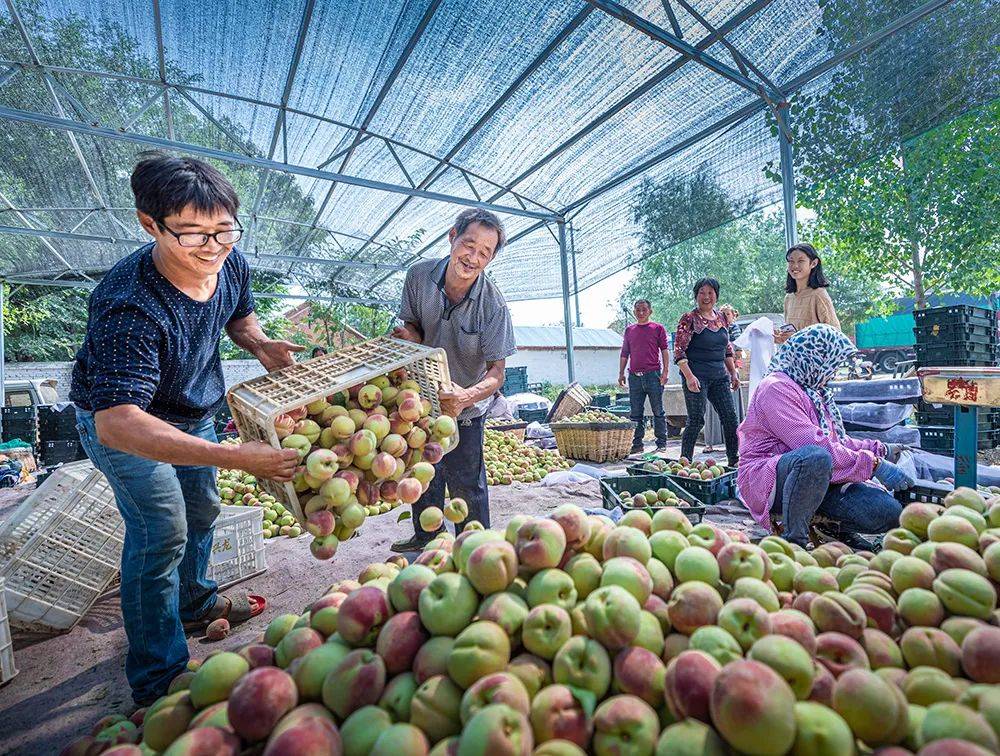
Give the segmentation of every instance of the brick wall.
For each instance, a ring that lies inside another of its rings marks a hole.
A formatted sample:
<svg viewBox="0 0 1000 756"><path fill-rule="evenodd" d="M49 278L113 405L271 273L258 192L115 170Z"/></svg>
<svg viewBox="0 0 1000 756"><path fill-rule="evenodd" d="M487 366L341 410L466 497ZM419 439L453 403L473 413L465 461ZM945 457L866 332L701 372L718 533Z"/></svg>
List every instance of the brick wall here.
<svg viewBox="0 0 1000 756"><path fill-rule="evenodd" d="M36 362L20 363L10 362L5 364L5 381L54 379L58 381L56 388L60 400L68 400L73 362ZM227 388L234 384L262 374L266 372L257 360L231 360L222 362Z"/></svg>

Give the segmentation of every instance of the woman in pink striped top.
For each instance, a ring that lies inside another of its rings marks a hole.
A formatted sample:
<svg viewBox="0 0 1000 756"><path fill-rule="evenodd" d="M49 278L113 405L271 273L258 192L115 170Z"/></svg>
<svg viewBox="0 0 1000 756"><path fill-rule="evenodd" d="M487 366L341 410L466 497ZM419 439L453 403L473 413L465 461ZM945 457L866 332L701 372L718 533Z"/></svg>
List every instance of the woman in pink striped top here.
<svg viewBox="0 0 1000 756"><path fill-rule="evenodd" d="M851 439L844 431L842 420L826 384L856 348L840 331L821 323L796 332L776 353L767 375L757 387L739 431L740 461L737 478L741 496L756 521L767 530L771 529L771 507L778 504L786 539L806 548L809 543L808 524L816 512L840 522L843 542L858 548L869 549L871 545L857 533L882 533L897 525L901 505L887 490L900 490L915 482L896 464L902 447L873 440Z"/></svg>

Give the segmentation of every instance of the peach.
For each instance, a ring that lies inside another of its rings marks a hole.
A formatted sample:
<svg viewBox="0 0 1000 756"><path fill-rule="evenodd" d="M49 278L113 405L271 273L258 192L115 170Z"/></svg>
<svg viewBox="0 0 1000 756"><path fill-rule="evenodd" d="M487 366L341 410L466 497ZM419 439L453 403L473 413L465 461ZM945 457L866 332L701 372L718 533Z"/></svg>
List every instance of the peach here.
<svg viewBox="0 0 1000 756"><path fill-rule="evenodd" d="M495 622L501 626L510 639L512 646L520 645L520 634L523 623L528 614L529 609L525 601L512 593L505 591L487 596L480 604L477 613L478 619Z"/></svg>
<svg viewBox="0 0 1000 756"><path fill-rule="evenodd" d="M736 638L726 630L716 625L707 625L698 628L690 636L688 648L706 652L724 666L730 662L743 657L743 650Z"/></svg>
<svg viewBox="0 0 1000 756"><path fill-rule="evenodd" d="M460 714L462 690L446 676L439 675L431 678L422 683L414 694L411 703L410 723L422 730L432 744L461 732L461 719Z"/></svg>
<svg viewBox="0 0 1000 756"><path fill-rule="evenodd" d="M636 696L652 706L658 706L664 699L664 689L665 667L657 654L640 647L630 647L619 652L614 661L613 673L616 690L622 693Z"/></svg>
<svg viewBox="0 0 1000 756"><path fill-rule="evenodd" d="M577 604L577 593L574 581L570 575L562 570L553 568L546 568L534 574L529 581L526 593L526 598L529 606L536 607L545 604L551 604L569 611Z"/></svg>
<svg viewBox="0 0 1000 756"><path fill-rule="evenodd" d="M384 659L387 675L394 676L411 669L417 653L429 637L422 625L418 614L414 610L393 615L381 628L375 646L377 653Z"/></svg>
<svg viewBox="0 0 1000 756"><path fill-rule="evenodd" d="M795 696L788 684L775 672L764 664L751 660L741 660L730 663L716 676L710 699L712 721L725 740L735 749L754 754L784 754L791 748L795 735L794 703Z"/></svg>
<svg viewBox="0 0 1000 756"><path fill-rule="evenodd" d="M733 636L744 651L748 650L755 641L771 632L771 627L768 613L756 602L751 599L743 598L736 598L729 601L721 608L717 616L717 624Z"/></svg>
<svg viewBox="0 0 1000 756"><path fill-rule="evenodd" d="M393 609L398 612L413 611L418 608L418 602L420 593L436 576L433 570L423 565L414 564L403 567L397 575L390 582L387 593Z"/></svg>
<svg viewBox="0 0 1000 756"><path fill-rule="evenodd" d="M1000 539L996 542L992 543L985 548L982 553L983 562L987 570L988 576L995 582L1000 581Z"/></svg>
<svg viewBox="0 0 1000 756"><path fill-rule="evenodd" d="M797 699L801 701L806 699L812 689L815 672L812 658L799 644L790 638L779 635L770 635L761 638L754 643L747 654L747 658L765 664L777 673L789 686Z"/></svg>
<svg viewBox="0 0 1000 756"><path fill-rule="evenodd" d="M842 754L851 754L855 752L855 737L847 723L838 713L827 707L811 701L799 701L793 706L796 725L796 736L790 754L816 756L838 756Z"/></svg>
<svg viewBox="0 0 1000 756"><path fill-rule="evenodd" d="M867 619L867 626L876 628L888 634L893 632L898 620L896 603L893 597L886 592L872 586L861 586L848 589L846 596L857 602L862 609Z"/></svg>
<svg viewBox="0 0 1000 756"><path fill-rule="evenodd" d="M535 695L531 703L530 721L535 741L539 743L555 739L566 740L584 749L590 745L592 724L581 703L568 686L555 684L543 688Z"/></svg>
<svg viewBox="0 0 1000 756"><path fill-rule="evenodd" d="M270 734L279 720L296 706L298 699L296 683L289 674L275 667L262 667L247 673L234 687L228 698L227 717L232 728L244 741L251 742L263 740Z"/></svg>
<svg viewBox="0 0 1000 756"><path fill-rule="evenodd" d="M685 536L679 532L671 530L662 530L654 531L648 540L653 556L663 563L669 570L673 571L678 553L691 546Z"/></svg>
<svg viewBox="0 0 1000 756"><path fill-rule="evenodd" d="M994 753L1000 750L1000 743L996 734L981 714L968 707L952 702L939 702L928 707L921 726L920 733L921 741L925 744L952 738L975 743Z"/></svg>
<svg viewBox="0 0 1000 756"><path fill-rule="evenodd" d="M603 558L603 547L604 541L607 535L614 527L614 523L607 517L600 515L588 515L588 520L590 524L590 535L587 542L583 547L583 551L590 554L599 560Z"/></svg>
<svg viewBox="0 0 1000 756"><path fill-rule="evenodd" d="M652 555L650 543L645 534L639 529L626 526L619 526L611 530L607 535L603 544L603 559L606 561L614 557L627 556L632 557L642 564L646 563Z"/></svg>
<svg viewBox="0 0 1000 756"><path fill-rule="evenodd" d="M932 591L921 588L907 588L899 597L897 605L900 618L909 626L915 626L936 627L943 621L946 615L940 600Z"/></svg>
<svg viewBox="0 0 1000 756"><path fill-rule="evenodd" d="M604 586L615 585L622 587L635 597L640 605L644 604L652 592L652 579L646 567L631 557L615 557L607 560L604 564L600 585ZM530 598L531 587L529 584L529 600Z"/></svg>
<svg viewBox="0 0 1000 756"><path fill-rule="evenodd" d="M412 669L419 684L434 676L447 674L447 661L454 644L454 638L443 636L438 636L430 639L420 648L415 656Z"/></svg>
<svg viewBox="0 0 1000 756"><path fill-rule="evenodd" d="M710 704L714 683L723 667L714 658L705 652L694 650L684 650L669 662L664 673L664 694L667 706L673 716L679 719L694 718L707 723L711 722Z"/></svg>
<svg viewBox="0 0 1000 756"><path fill-rule="evenodd" d="M392 612L386 592L372 586L364 586L349 594L347 598L340 604L337 620L337 633L349 644L355 646L372 646Z"/></svg>
<svg viewBox="0 0 1000 756"><path fill-rule="evenodd" d="M426 628L434 635L454 636L468 625L472 619L478 606L479 598L474 588L467 578L456 573L444 573L437 576L420 594L418 604L420 618Z"/></svg>
<svg viewBox="0 0 1000 756"><path fill-rule="evenodd" d="M908 672L902 683L901 689L909 702L916 705L927 706L942 701L956 701L961 694L958 683L954 680L944 671L935 667L916 667Z"/></svg>
<svg viewBox="0 0 1000 756"><path fill-rule="evenodd" d="M343 742L345 756L357 756L361 754L369 754L375 743L383 732L392 726L393 721L389 712L381 707L370 705L356 710L344 720L340 728L340 732Z"/></svg>
<svg viewBox="0 0 1000 756"><path fill-rule="evenodd" d="M599 587L602 573L601 563L591 554L584 552L575 555L568 560L564 568L572 579L577 593L578 600L583 600L594 590Z"/></svg>
<svg viewBox="0 0 1000 756"><path fill-rule="evenodd" d="M875 670L886 667L903 667L903 658L901 650L895 641L887 634L877 629L867 628L863 631L862 644L868 657L871 669Z"/></svg>
<svg viewBox="0 0 1000 756"><path fill-rule="evenodd" d="M789 637L799 643L812 657L816 653L816 637L815 626L809 616L795 609L782 609L770 615L772 633Z"/></svg>
<svg viewBox="0 0 1000 756"><path fill-rule="evenodd" d="M766 583L758 579L750 577L742 577L737 579L731 588L728 599L741 598L747 598L752 599L768 612L776 612L781 606L780 601L772 583Z"/></svg>
<svg viewBox="0 0 1000 756"><path fill-rule="evenodd" d="M724 546L719 552L717 557L721 578L725 582L731 585L740 577L751 577L763 580L770 579L770 563L765 552L757 546L751 544L735 542Z"/></svg>
<svg viewBox="0 0 1000 756"><path fill-rule="evenodd" d="M589 595L584 605L583 611L591 637L597 640L610 650L615 651L632 643L639 633L641 618L641 606L634 596L619 586L611 585L598 589Z"/></svg>
<svg viewBox="0 0 1000 756"><path fill-rule="evenodd" d="M938 574L933 585L933 590L947 610L953 614L989 620L996 606L996 591L988 579L969 570L955 569L948 569Z"/></svg>
<svg viewBox="0 0 1000 756"><path fill-rule="evenodd" d="M230 731L217 727L208 726L195 729L183 734L164 752L166 756L237 756L241 751L240 739ZM139 756L145 752L135 746L118 746L102 752L113 756Z"/></svg>
<svg viewBox="0 0 1000 756"><path fill-rule="evenodd" d="M520 567L529 575L542 569L557 567L566 548L566 535L562 527L555 520L535 519L525 523L518 529L515 545L516 554Z"/></svg>
<svg viewBox="0 0 1000 756"><path fill-rule="evenodd" d="M486 621L477 621L465 628L456 638L447 662L448 674L461 688L467 688L480 678L506 668L510 660L510 642L508 636L498 624Z"/></svg>
<svg viewBox="0 0 1000 756"><path fill-rule="evenodd" d="M652 518L646 511L640 510L630 510L624 514L618 524L620 526L633 527L642 531L648 537L652 531Z"/></svg>
<svg viewBox="0 0 1000 756"><path fill-rule="evenodd" d="M908 556L895 562L890 569L890 577L893 588L897 595L903 593L906 589L915 587L930 590L936 571L930 564L916 557Z"/></svg>
<svg viewBox="0 0 1000 756"><path fill-rule="evenodd" d="M651 706L640 698L630 695L617 695L609 698L600 704L594 713L594 731L592 743L593 750L596 756L613 756L624 753L651 754L655 746L660 730L657 714Z"/></svg>
<svg viewBox="0 0 1000 756"><path fill-rule="evenodd" d="M720 553L721 549L731 541L729 537L723 530L705 522L703 522L693 527L691 532L688 536L689 542L693 545L709 549L716 556Z"/></svg>
<svg viewBox="0 0 1000 756"><path fill-rule="evenodd" d="M714 586L718 585L720 578L719 566L715 556L708 550L699 546L690 546L678 554L675 560L673 571L679 583L698 581Z"/></svg>
<svg viewBox="0 0 1000 756"><path fill-rule="evenodd" d="M331 639L311 651L295 663L290 669L298 691L300 701L317 701L321 699L323 683L326 677L343 659L352 649L346 645Z"/></svg>
<svg viewBox="0 0 1000 756"><path fill-rule="evenodd" d="M242 656L231 652L221 652L210 657L199 667L190 683L189 690L191 704L200 709L228 698L234 686L249 670L249 664ZM303 631L316 636L321 644L322 639L313 631L305 627L292 633Z"/></svg>
<svg viewBox="0 0 1000 756"><path fill-rule="evenodd" d="M530 711L530 697L523 683L514 675L504 672L499 672L482 677L466 690L461 700L460 713L461 722L465 724L479 711L486 706L499 703L505 704L527 716Z"/></svg>
<svg viewBox="0 0 1000 756"><path fill-rule="evenodd" d="M928 526L927 533L929 540L933 542L950 542L959 543L974 549L978 546L979 533L974 525L961 516L945 514L933 520Z"/></svg>
<svg viewBox="0 0 1000 756"><path fill-rule="evenodd" d="M937 505L922 503L912 503L903 508L899 517L900 525L924 540L927 536L927 530L931 522L938 517L943 508Z"/></svg>
<svg viewBox="0 0 1000 756"><path fill-rule="evenodd" d="M505 590L517 576L518 564L514 547L504 540L495 540L479 544L469 555L464 571L469 580L478 593L485 596Z"/></svg>
<svg viewBox="0 0 1000 756"><path fill-rule="evenodd" d="M796 563L792 557L784 553L767 553L767 558L769 562L771 574L771 579L775 586L780 591L792 591L794 578L800 568Z"/></svg>
<svg viewBox="0 0 1000 756"><path fill-rule="evenodd" d="M809 694L808 700L823 704L825 706L832 707L832 701L833 691L836 681L832 673L823 664L814 661L814 679L812 688Z"/></svg>
<svg viewBox="0 0 1000 756"><path fill-rule="evenodd" d="M463 728L458 745L457 756L476 756L489 753L498 756L530 756L533 748L533 737L530 724L524 714L504 704L491 704L478 711Z"/></svg>
<svg viewBox="0 0 1000 756"><path fill-rule="evenodd" d="M960 647L969 633L976 628L986 626L986 623L981 620L969 617L956 617L949 618L940 624L941 629L949 635Z"/></svg>
<svg viewBox="0 0 1000 756"><path fill-rule="evenodd" d="M806 592L819 593L830 591L837 591L839 587L834 576L821 567L804 567L795 577L793 583L794 592L801 594Z"/></svg>
<svg viewBox="0 0 1000 756"><path fill-rule="evenodd" d="M582 549L590 538L591 524L585 512L580 507L573 504L564 504L555 509L549 517L558 523L563 530L565 535L566 546L574 551Z"/></svg>
<svg viewBox="0 0 1000 756"><path fill-rule="evenodd" d="M952 638L938 628L926 627L911 627L903 633L899 643L904 659L909 667L927 666L940 668L951 676L958 676L961 668L961 650Z"/></svg>
<svg viewBox="0 0 1000 756"><path fill-rule="evenodd" d="M522 625L521 640L526 650L546 660L552 660L556 653L572 636L572 626L570 617L567 611L561 607L551 604L542 604L530 610ZM617 637L615 631L626 631L632 625L618 623L612 620L616 624L601 627L605 628L609 637ZM632 597L625 594L635 604L636 616L640 610ZM638 631L636 626L636 631L623 645L633 640ZM588 597L588 604L602 589ZM610 614L613 610L609 607L606 611ZM623 588L615 589L624 593ZM630 611L626 607L623 612Z"/></svg>
<svg viewBox="0 0 1000 756"><path fill-rule="evenodd" d="M658 741L655 756L685 756L689 754L693 756L724 756L726 749L725 744L712 728L700 721L693 719L687 719L670 725L663 730Z"/></svg>
<svg viewBox="0 0 1000 756"><path fill-rule="evenodd" d="M322 689L322 699L325 706L332 711L342 720L361 707L376 703L382 694L386 680L386 668L382 658L369 649L358 649L349 653L328 675L324 681Z"/></svg>
<svg viewBox="0 0 1000 756"><path fill-rule="evenodd" d="M886 533L883 538L883 548L898 552L905 555L909 554L918 544L922 542L922 538L904 527L899 527L891 530Z"/></svg>
<svg viewBox="0 0 1000 756"><path fill-rule="evenodd" d="M690 644L690 637L680 633L670 633L664 637L664 651L662 657L663 661L667 663L684 651L688 649Z"/></svg>
<svg viewBox="0 0 1000 756"><path fill-rule="evenodd" d="M683 511L676 507L665 507L657 509L652 518L651 523L651 534L663 531L670 531L677 532L685 536L692 531L692 525L690 521Z"/></svg>
<svg viewBox="0 0 1000 756"><path fill-rule="evenodd" d="M988 576L987 567L982 557L974 549L962 544L946 542L938 544L931 556L930 564L937 574L947 569L963 569L970 570L984 577Z"/></svg>
<svg viewBox="0 0 1000 756"><path fill-rule="evenodd" d="M672 593L668 605L668 614L672 627L679 632L689 635L699 627L715 623L723 603L720 595L713 587L705 583L695 581L677 586Z"/></svg>
<svg viewBox="0 0 1000 756"><path fill-rule="evenodd" d="M820 632L837 632L859 640L863 630L867 624L867 616L859 603L847 595L834 591L830 591L817 596L810 606L810 616Z"/></svg>
<svg viewBox="0 0 1000 756"><path fill-rule="evenodd" d="M654 594L649 597L643 607L643 611L652 614L659 622L661 631L665 634L670 632L671 628L667 604L665 600Z"/></svg>
<svg viewBox="0 0 1000 756"><path fill-rule="evenodd" d="M1000 628L992 626L984 626L972 630L964 639L961 645L961 659L962 667L969 678L978 683L1000 683Z"/></svg>
<svg viewBox="0 0 1000 756"><path fill-rule="evenodd" d="M552 679L557 683L592 692L598 700L604 697L610 686L612 678L612 663L606 650L597 641L578 635L567 640L556 653L552 663Z"/></svg>
<svg viewBox="0 0 1000 756"><path fill-rule="evenodd" d="M833 699L833 709L842 716L856 736L870 746L890 745L901 742L908 732L908 706L905 698L899 689L879 676L867 670L854 669L846 672L839 677L834 688Z"/></svg>
<svg viewBox="0 0 1000 756"><path fill-rule="evenodd" d="M523 653L512 659L507 671L519 679L525 686L529 693L529 696L533 699L540 689L553 683L553 670L545 660L531 654ZM610 680L610 670L608 675ZM610 660L608 664L610 669Z"/></svg>
<svg viewBox="0 0 1000 756"><path fill-rule="evenodd" d="M870 669L870 665L864 649L855 639L837 632L826 632L818 635L816 639L817 646L816 653L817 660L827 668L836 679L843 673L852 668Z"/></svg>

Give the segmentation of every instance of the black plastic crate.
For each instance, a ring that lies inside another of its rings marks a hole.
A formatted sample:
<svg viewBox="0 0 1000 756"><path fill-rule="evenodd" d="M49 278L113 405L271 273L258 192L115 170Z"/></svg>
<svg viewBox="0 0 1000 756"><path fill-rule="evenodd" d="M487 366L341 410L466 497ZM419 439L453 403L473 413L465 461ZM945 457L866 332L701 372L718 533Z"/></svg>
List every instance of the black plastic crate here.
<svg viewBox="0 0 1000 756"><path fill-rule="evenodd" d="M0 409L0 418L2 418L3 423L30 420L37 421L37 407L33 405L28 406L5 406Z"/></svg>
<svg viewBox="0 0 1000 756"><path fill-rule="evenodd" d="M969 305L951 305L942 307L929 308L913 311L914 322L918 328L925 328L936 325L949 326L960 323L966 323L976 325L992 325L995 329L997 322L997 315L995 310L987 308Z"/></svg>
<svg viewBox="0 0 1000 756"><path fill-rule="evenodd" d="M924 427L929 426L953 426L954 422L954 413L953 408L949 407L943 410L936 410L929 412L919 411L915 413L915 418L918 426ZM990 413L985 411L981 411L977 413L977 425L979 430L991 430L995 428L998 420Z"/></svg>
<svg viewBox="0 0 1000 756"><path fill-rule="evenodd" d="M604 508L610 510L620 506L625 510L641 509L652 515L659 507L650 506L642 507L635 507L624 504L618 496L623 490L633 494L649 490L656 491L663 487L673 492L685 505L678 507L693 524L701 522L705 509L705 504L691 493L678 486L667 475L629 475L627 476L611 476L600 479L600 487Z"/></svg>
<svg viewBox="0 0 1000 756"><path fill-rule="evenodd" d="M937 324L913 329L916 345L934 345L939 343L956 342L963 342L990 345L998 344L998 331L995 323L982 324L957 322L952 324Z"/></svg>
<svg viewBox="0 0 1000 756"><path fill-rule="evenodd" d="M705 480L679 476L668 473L662 473L678 486L687 491L707 505L713 505L721 501L736 499L736 479L737 471L720 465L726 471L721 477ZM643 464L628 466L626 471L631 475L647 475L652 473Z"/></svg>
<svg viewBox="0 0 1000 756"><path fill-rule="evenodd" d="M42 405L38 407L39 429L39 436L42 442L51 441L63 441L78 440L76 414L75 407L71 405L66 406L61 410L56 410L50 405Z"/></svg>
<svg viewBox="0 0 1000 756"><path fill-rule="evenodd" d="M954 426L924 426L919 428L921 440L920 447L926 451L949 454L954 451ZM1000 431L989 429L985 430L981 429L977 431L977 450L990 450L1000 445Z"/></svg>
<svg viewBox="0 0 1000 756"><path fill-rule="evenodd" d="M506 396L511 396L515 394L526 392L528 390L527 371L527 367L509 367L505 369L505 378L501 393Z"/></svg>
<svg viewBox="0 0 1000 756"><path fill-rule="evenodd" d="M528 423L535 422L543 423L546 419L549 411L545 409L534 409L534 410L518 409L518 415L519 419Z"/></svg>
<svg viewBox="0 0 1000 756"><path fill-rule="evenodd" d="M76 461L87 458L80 441L45 441L40 446L40 455L42 463L46 467L54 465Z"/></svg>
<svg viewBox="0 0 1000 756"><path fill-rule="evenodd" d="M591 406L598 408L609 408L612 404L612 398L610 394L595 394L591 400Z"/></svg>
<svg viewBox="0 0 1000 756"><path fill-rule="evenodd" d="M895 492L895 497L904 505L916 502L943 505L944 499L954 488L949 485L926 480L918 480L915 485L907 489Z"/></svg>
<svg viewBox="0 0 1000 756"><path fill-rule="evenodd" d="M1000 362L1000 348L995 344L990 345L965 342L940 342L930 345L915 344L915 349L917 365L923 367L993 366Z"/></svg>

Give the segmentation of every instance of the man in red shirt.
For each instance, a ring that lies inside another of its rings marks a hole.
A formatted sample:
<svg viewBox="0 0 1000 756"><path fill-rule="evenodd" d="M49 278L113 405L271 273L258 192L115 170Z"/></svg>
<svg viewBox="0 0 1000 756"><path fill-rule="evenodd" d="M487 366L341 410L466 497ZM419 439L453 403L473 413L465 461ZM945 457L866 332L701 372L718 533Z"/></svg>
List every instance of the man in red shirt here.
<svg viewBox="0 0 1000 756"><path fill-rule="evenodd" d="M669 344L666 331L662 325L650 320L652 309L648 300L640 299L634 303L634 312L637 322L627 327L624 333L620 359L619 386L626 387L626 365L629 369L628 380L630 404L630 419L636 424L631 453L643 452L644 418L644 404L648 397L654 420L654 429L657 451L665 451L667 438L665 418L662 401L662 387L667 383L668 375Z"/></svg>

